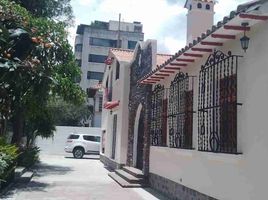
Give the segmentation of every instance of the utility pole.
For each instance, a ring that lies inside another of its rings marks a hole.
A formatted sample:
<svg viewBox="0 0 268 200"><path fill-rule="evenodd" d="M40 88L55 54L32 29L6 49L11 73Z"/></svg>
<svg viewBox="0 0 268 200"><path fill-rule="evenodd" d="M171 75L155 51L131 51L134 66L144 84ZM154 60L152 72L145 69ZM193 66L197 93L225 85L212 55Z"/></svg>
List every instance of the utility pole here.
<svg viewBox="0 0 268 200"><path fill-rule="evenodd" d="M121 13L119 13L119 19L118 32L118 37L117 44L117 48L121 48L120 36L120 32L121 20Z"/></svg>

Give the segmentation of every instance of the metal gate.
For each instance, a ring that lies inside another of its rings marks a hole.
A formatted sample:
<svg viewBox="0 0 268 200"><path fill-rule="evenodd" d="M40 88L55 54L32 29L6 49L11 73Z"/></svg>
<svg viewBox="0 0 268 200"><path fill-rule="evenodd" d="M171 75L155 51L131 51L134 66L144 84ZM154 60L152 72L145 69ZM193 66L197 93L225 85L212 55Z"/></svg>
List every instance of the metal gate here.
<svg viewBox="0 0 268 200"><path fill-rule="evenodd" d="M201 68L199 76L199 85L198 108L198 149L201 151L206 151L228 153L237 153L237 76L238 57L241 56L233 55L229 51L227 55L220 51L216 51L210 55L206 63Z"/></svg>
<svg viewBox="0 0 268 200"><path fill-rule="evenodd" d="M169 125L169 139L170 147L177 148L192 149L192 141L193 119L193 91L194 77L181 72L176 75L175 79L171 83L169 93L168 121Z"/></svg>

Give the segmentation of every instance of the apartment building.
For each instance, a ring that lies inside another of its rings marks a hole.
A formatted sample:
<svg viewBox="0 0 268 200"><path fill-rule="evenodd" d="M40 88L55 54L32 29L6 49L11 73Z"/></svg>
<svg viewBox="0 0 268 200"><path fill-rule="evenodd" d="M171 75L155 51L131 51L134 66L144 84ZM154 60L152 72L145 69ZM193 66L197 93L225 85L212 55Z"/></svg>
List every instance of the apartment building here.
<svg viewBox="0 0 268 200"><path fill-rule="evenodd" d="M110 48L134 49L138 41L144 41L143 25L139 22L132 22L134 23L114 21L110 20L109 22L99 21L94 21L89 25L81 24L77 27L75 43L75 54L76 60L82 71L81 77L80 84L83 90L87 92L87 101L88 105L92 108L94 114L92 119L87 122L89 126L100 127L101 125L101 118L103 99L101 84L105 68L105 62L107 58L108 54Z"/></svg>

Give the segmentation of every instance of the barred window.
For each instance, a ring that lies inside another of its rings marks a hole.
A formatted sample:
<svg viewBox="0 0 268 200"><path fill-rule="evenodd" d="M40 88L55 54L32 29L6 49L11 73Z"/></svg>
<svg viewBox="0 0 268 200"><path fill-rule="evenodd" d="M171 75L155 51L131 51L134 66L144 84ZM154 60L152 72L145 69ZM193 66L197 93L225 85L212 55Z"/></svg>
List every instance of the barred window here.
<svg viewBox="0 0 268 200"><path fill-rule="evenodd" d="M175 79L171 82L169 94L169 107L168 111L169 133L169 139L170 147L177 148L192 149L192 141L193 119L193 89L194 77L191 77L181 72L176 75Z"/></svg>
<svg viewBox="0 0 268 200"><path fill-rule="evenodd" d="M237 74L238 56L232 55L230 51L227 55L219 51L215 51L208 59L204 66L202 66L199 76L199 86L198 109L198 149L201 151L206 151L226 153L237 153L237 105L239 105L237 102Z"/></svg>
<svg viewBox="0 0 268 200"><path fill-rule="evenodd" d="M166 117L166 111L167 101L164 99L165 95L165 90L164 86L158 85L156 85L152 95L152 102L151 107L152 105L151 114L151 145L154 146L166 146L166 122L167 124Z"/></svg>

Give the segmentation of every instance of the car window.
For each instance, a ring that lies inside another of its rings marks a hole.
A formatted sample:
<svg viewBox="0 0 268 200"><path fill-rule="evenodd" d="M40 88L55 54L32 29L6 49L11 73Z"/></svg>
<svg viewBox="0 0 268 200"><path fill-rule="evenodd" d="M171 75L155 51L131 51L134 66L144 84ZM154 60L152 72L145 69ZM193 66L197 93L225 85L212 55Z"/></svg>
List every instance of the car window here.
<svg viewBox="0 0 268 200"><path fill-rule="evenodd" d="M89 141L100 142L100 137L96 136L89 136L85 135L84 134L83 139Z"/></svg>
<svg viewBox="0 0 268 200"><path fill-rule="evenodd" d="M78 139L79 137L79 135L76 135L72 134L70 135L69 135L68 139Z"/></svg>

